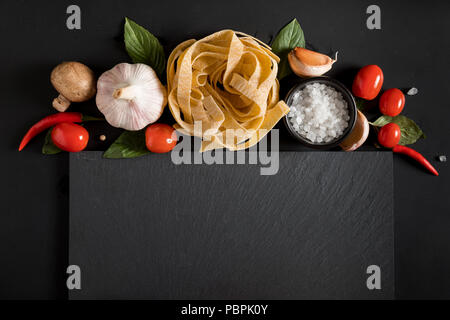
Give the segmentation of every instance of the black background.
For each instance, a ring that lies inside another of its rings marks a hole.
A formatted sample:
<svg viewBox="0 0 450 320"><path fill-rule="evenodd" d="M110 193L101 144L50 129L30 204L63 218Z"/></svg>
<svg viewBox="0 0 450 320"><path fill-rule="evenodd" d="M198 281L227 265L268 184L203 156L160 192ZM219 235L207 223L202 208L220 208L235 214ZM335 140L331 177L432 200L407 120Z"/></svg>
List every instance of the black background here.
<svg viewBox="0 0 450 320"><path fill-rule="evenodd" d="M40 154L43 137L36 138L22 153L16 151L21 138L31 124L53 111L51 101L56 94L48 80L52 68L61 61L76 60L86 63L99 74L120 62L129 61L122 43L123 17L128 16L147 28L160 39L168 54L177 43L190 38L199 38L221 29L229 28L249 33L268 43L281 27L296 16L305 32L308 47L329 54L339 49L339 61L329 74L349 86L358 68L367 64L377 64L383 69L385 77L384 88L396 87L403 88L414 86L420 90L417 96L407 98L404 114L416 120L428 136L413 147L428 157L441 173L440 178L433 177L409 160L396 156L394 165L395 201L396 294L398 298L450 298L450 215L448 164L435 162L435 156L449 153L449 128L450 110L447 99L450 83L448 78L449 60L450 3L446 1L377 1L382 13L382 30L371 31L366 28L366 8L373 2L365 1L190 1L4 1L0 2L1 58L2 62L0 82L2 117L1 131L2 141L0 166L3 176L0 209L0 298L66 298L65 270L67 266L68 204L68 155L44 156ZM105 149L121 131L97 123L87 125L91 135L90 150ZM82 13L82 30L71 31L66 28L66 7L71 4L80 5ZM281 137L283 150L304 150L284 133ZM92 101L71 107L92 115L96 114L96 104ZM108 141L98 142L98 134L106 133ZM283 91L289 89L291 78L282 83ZM374 148L368 143L367 150Z"/></svg>

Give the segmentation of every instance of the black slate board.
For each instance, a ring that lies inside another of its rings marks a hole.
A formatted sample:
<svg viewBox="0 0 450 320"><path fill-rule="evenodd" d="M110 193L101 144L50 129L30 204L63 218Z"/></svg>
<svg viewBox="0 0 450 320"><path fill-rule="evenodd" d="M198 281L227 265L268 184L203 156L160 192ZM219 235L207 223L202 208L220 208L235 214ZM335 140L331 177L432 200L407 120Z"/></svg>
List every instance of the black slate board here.
<svg viewBox="0 0 450 320"><path fill-rule="evenodd" d="M385 152L281 152L279 174L261 177L259 165L173 165L169 155L152 154L142 158L126 160L104 160L99 152L84 152L70 156L70 219L69 262L80 266L82 274L82 289L69 291L70 299L129 298L163 299L318 299L326 298L367 299L394 299L393 171L392 154ZM373 263L381 267L381 290L368 290L366 286L366 268Z"/></svg>

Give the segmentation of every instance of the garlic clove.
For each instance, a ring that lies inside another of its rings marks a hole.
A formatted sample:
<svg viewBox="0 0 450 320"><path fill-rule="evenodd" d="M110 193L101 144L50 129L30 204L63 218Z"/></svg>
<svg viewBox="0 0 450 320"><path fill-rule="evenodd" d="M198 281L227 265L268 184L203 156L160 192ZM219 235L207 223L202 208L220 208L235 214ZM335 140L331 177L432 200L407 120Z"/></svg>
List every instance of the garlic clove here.
<svg viewBox="0 0 450 320"><path fill-rule="evenodd" d="M137 131L158 120L162 114L167 101L167 94L166 89L161 83L153 69L145 64L133 64L121 63L110 70L105 72L98 80L96 101L98 109L104 114L105 118L112 126L121 128L132 131Z"/></svg>
<svg viewBox="0 0 450 320"><path fill-rule="evenodd" d="M295 74L301 77L311 77L320 76L324 74L330 70L332 66L337 60L337 52L335 59L333 59L323 54L299 47L296 47L289 53L288 58L289 63L292 70Z"/></svg>
<svg viewBox="0 0 450 320"><path fill-rule="evenodd" d="M359 148L367 139L369 134L370 128L369 123L367 119L361 111L357 110L357 119L354 127L351 133L344 140L339 146L345 151L353 151Z"/></svg>

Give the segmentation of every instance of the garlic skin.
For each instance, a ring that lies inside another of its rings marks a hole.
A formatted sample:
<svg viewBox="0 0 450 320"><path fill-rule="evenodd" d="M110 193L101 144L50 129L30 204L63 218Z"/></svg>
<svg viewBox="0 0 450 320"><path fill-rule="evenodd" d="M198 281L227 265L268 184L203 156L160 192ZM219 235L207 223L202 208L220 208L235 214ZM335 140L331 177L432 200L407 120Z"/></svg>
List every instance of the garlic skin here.
<svg viewBox="0 0 450 320"><path fill-rule="evenodd" d="M98 108L103 114L110 125L132 131L141 130L149 124L156 122L162 114L167 101L167 91L160 81L152 68L144 64L136 64L120 63L110 70L102 74L98 80L96 102Z"/></svg>
<svg viewBox="0 0 450 320"><path fill-rule="evenodd" d="M327 72L331 69L333 64L337 61L337 52L334 60L333 59L323 54L299 47L296 47L289 53L288 58L289 63L292 70L295 74L301 77L312 77L321 76Z"/></svg>
<svg viewBox="0 0 450 320"><path fill-rule="evenodd" d="M354 127L352 131L349 135L339 146L345 151L354 151L360 147L367 139L370 131L369 123L367 119L361 111L357 110L357 119Z"/></svg>

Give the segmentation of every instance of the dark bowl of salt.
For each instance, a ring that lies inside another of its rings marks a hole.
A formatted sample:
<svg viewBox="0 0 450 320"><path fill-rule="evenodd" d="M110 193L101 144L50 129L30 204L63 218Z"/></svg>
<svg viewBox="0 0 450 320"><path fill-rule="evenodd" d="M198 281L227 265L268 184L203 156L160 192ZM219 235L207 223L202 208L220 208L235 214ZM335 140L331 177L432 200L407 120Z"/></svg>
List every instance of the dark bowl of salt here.
<svg viewBox="0 0 450 320"><path fill-rule="evenodd" d="M325 150L333 148L339 145L351 132L354 128L357 116L357 109L355 100L352 94L343 84L336 80L331 78L322 76L303 80L296 84L288 93L285 100L287 104L290 108L290 112L283 118L285 125L291 135L297 140L308 147Z"/></svg>

